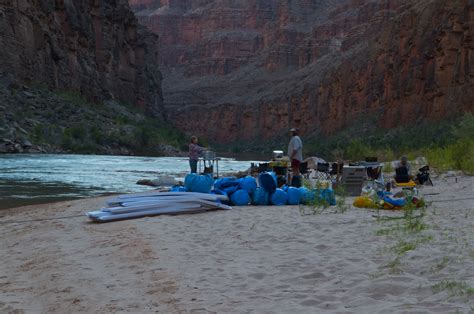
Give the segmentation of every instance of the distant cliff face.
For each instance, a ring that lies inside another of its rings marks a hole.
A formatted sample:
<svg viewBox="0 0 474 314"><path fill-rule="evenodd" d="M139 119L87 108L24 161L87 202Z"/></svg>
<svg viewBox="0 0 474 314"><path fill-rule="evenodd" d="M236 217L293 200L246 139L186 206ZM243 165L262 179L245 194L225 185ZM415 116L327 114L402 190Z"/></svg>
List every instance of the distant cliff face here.
<svg viewBox="0 0 474 314"><path fill-rule="evenodd" d="M162 111L161 76L158 67L157 35L152 34L138 23L126 0L107 0L103 1L91 0L68 1L64 0L22 0L0 1L0 71L13 75L15 79L40 82L56 88L78 91L91 100L99 101L110 99L127 102L147 109L150 113L159 116Z"/></svg>
<svg viewBox="0 0 474 314"><path fill-rule="evenodd" d="M299 127L305 135L318 131L328 134L335 132L362 119L368 119L380 126L389 128L426 119L438 120L451 113L474 111L474 4L473 0L434 1L368 0L240 0L130 0L140 21L160 36L160 60L164 76L163 88L167 117L179 128L187 132L206 136L212 140L223 142L257 137L266 138L284 133L291 126Z"/></svg>

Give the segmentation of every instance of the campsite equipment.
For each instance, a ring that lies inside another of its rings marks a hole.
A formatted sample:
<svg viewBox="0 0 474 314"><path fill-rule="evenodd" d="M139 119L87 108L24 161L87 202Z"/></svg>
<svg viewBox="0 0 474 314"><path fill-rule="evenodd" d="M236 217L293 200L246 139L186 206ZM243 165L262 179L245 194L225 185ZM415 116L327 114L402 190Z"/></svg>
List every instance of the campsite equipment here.
<svg viewBox="0 0 474 314"><path fill-rule="evenodd" d="M218 191L224 192L226 195L230 195L239 189L239 181L237 178L233 177L224 177L226 178L221 178L214 181L214 189Z"/></svg>
<svg viewBox="0 0 474 314"><path fill-rule="evenodd" d="M295 187L288 187L287 192L288 199L287 201L289 205L297 205L301 202L302 194L300 189Z"/></svg>
<svg viewBox="0 0 474 314"><path fill-rule="evenodd" d="M188 191L193 192L208 193L210 192L212 187L213 181L212 177L209 175L200 175L193 173L186 175L184 184L187 190Z"/></svg>
<svg viewBox="0 0 474 314"><path fill-rule="evenodd" d="M268 205L269 201L269 193L268 193L261 187L257 187L257 188L253 194L252 200L252 204L255 205Z"/></svg>
<svg viewBox="0 0 474 314"><path fill-rule="evenodd" d="M203 170L202 172L206 174L210 174L213 178L214 176L214 167L216 170L216 176L214 177L218 178L219 176L219 168L218 163L220 159L220 158L216 157L216 153L212 151L207 150L202 153L202 157L198 159L198 172L201 173L201 162L203 165Z"/></svg>
<svg viewBox="0 0 474 314"><path fill-rule="evenodd" d="M271 194L270 199L271 203L278 206L285 205L287 202L287 193L282 189L278 188Z"/></svg>
<svg viewBox="0 0 474 314"><path fill-rule="evenodd" d="M221 203L221 201L227 201L228 197L224 195L207 194L190 192L146 192L142 193L120 195L107 201L107 206L97 211L86 212L86 214L92 221L99 222L104 222L164 214L177 214L202 212L215 209L231 209L231 207Z"/></svg>
<svg viewBox="0 0 474 314"><path fill-rule="evenodd" d="M225 178L216 179L214 182L214 188L218 190L222 190L230 186L238 185L238 181L237 181L236 177L223 177Z"/></svg>
<svg viewBox="0 0 474 314"><path fill-rule="evenodd" d="M291 186L296 187L301 187L302 183L301 180L301 176L299 176L293 175L292 179Z"/></svg>
<svg viewBox="0 0 474 314"><path fill-rule="evenodd" d="M309 179L309 172L310 174L308 167L308 162L301 162L299 166L300 173L304 178Z"/></svg>
<svg viewBox="0 0 474 314"><path fill-rule="evenodd" d="M277 156L279 158L276 158L272 159L269 163L269 167L270 167L272 171L277 177L277 186L280 187L285 184L287 183L288 175L288 168L290 164L290 159L286 156L279 156L279 152L282 152L280 151L274 151L278 153L273 154L273 156Z"/></svg>
<svg viewBox="0 0 474 314"><path fill-rule="evenodd" d="M250 199L249 194L247 191L243 190L237 190L237 191L233 193L230 197L231 202L233 205L240 206L248 205L250 203Z"/></svg>
<svg viewBox="0 0 474 314"><path fill-rule="evenodd" d="M412 188L416 187L416 183L412 180L407 181L409 182L395 182L395 186L397 187L408 188Z"/></svg>
<svg viewBox="0 0 474 314"><path fill-rule="evenodd" d="M283 151L279 150L274 150L272 153L272 159L279 159L283 158Z"/></svg>
<svg viewBox="0 0 474 314"><path fill-rule="evenodd" d="M344 166L342 176L341 183L345 189L347 195L352 196L356 196L360 195L364 181L366 177L366 170L364 166Z"/></svg>
<svg viewBox="0 0 474 314"><path fill-rule="evenodd" d="M317 163L316 172L316 178L319 179L324 180L328 180L330 177L330 167L329 163L325 162L324 163L320 162Z"/></svg>
<svg viewBox="0 0 474 314"><path fill-rule="evenodd" d="M417 177L417 181L422 185L426 182L429 182L433 187L433 183L430 177L429 170L429 166L427 165L419 169L419 172L416 177Z"/></svg>
<svg viewBox="0 0 474 314"><path fill-rule="evenodd" d="M259 163L258 167L258 171L259 173L269 171L269 163Z"/></svg>
<svg viewBox="0 0 474 314"><path fill-rule="evenodd" d="M406 206L406 200L403 198L393 198L389 196L385 196L383 199L384 204L388 204L394 208L399 208L404 206L405 204Z"/></svg>
<svg viewBox="0 0 474 314"><path fill-rule="evenodd" d="M359 196L354 199L353 206L360 208L376 208L376 205L373 199L369 197L365 196Z"/></svg>
<svg viewBox="0 0 474 314"><path fill-rule="evenodd" d="M206 150L202 154L203 159L206 160L211 160L216 158L216 154L215 152Z"/></svg>
<svg viewBox="0 0 474 314"><path fill-rule="evenodd" d="M257 183L255 178L250 176L245 176L247 177L241 178L239 180L239 189L240 189L247 191L250 195L252 195L257 187Z"/></svg>
<svg viewBox="0 0 474 314"><path fill-rule="evenodd" d="M316 187L319 189L327 189L331 187L330 185L330 181L328 180L317 180L316 183Z"/></svg>
<svg viewBox="0 0 474 314"><path fill-rule="evenodd" d="M301 193L301 203L306 204L308 204L314 202L316 199L316 194L314 190L310 190L304 187L300 187L299 189Z"/></svg>
<svg viewBox="0 0 474 314"><path fill-rule="evenodd" d="M173 192L185 192L187 191L186 187L180 185L176 185L172 187L171 187L170 191Z"/></svg>
<svg viewBox="0 0 474 314"><path fill-rule="evenodd" d="M319 190L319 196L320 200L325 202L332 206L332 205L336 205L335 193L333 189L329 188L327 189L323 189Z"/></svg>
<svg viewBox="0 0 474 314"><path fill-rule="evenodd" d="M372 163L374 163L378 161L378 157L374 156L376 157L370 156L372 157L365 157L365 162Z"/></svg>
<svg viewBox="0 0 474 314"><path fill-rule="evenodd" d="M277 187L277 178L275 173L273 172L265 172L260 174L259 174L258 178L259 186L263 188L267 193L273 193Z"/></svg>
<svg viewBox="0 0 474 314"><path fill-rule="evenodd" d="M330 176L332 181L337 183L338 182L340 181L341 177L343 171L344 163L339 161L340 162L336 162L332 163L331 168L331 169L329 172Z"/></svg>

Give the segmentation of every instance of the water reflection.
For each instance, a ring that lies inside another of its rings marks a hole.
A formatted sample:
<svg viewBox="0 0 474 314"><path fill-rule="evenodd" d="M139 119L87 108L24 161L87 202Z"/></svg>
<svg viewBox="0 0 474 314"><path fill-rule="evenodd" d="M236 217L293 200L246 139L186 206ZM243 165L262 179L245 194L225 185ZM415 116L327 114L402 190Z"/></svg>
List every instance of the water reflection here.
<svg viewBox="0 0 474 314"><path fill-rule="evenodd" d="M165 175L174 177L178 180L183 180L189 169L187 158L179 157L142 157L118 156L81 155L24 154L0 155L0 208L4 208L54 200L75 198L113 193L140 192L151 188L135 184L140 179L148 179L152 180ZM223 158L219 163L219 173L223 175L247 169L252 161L238 161L232 158Z"/></svg>

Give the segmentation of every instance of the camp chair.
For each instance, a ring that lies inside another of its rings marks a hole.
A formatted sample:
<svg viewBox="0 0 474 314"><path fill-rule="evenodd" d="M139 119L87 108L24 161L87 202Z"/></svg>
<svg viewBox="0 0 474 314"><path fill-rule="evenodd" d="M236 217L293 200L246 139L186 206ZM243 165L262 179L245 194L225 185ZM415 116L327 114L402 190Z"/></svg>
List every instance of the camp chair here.
<svg viewBox="0 0 474 314"><path fill-rule="evenodd" d="M259 163L258 167L258 171L259 173L269 171L269 163Z"/></svg>
<svg viewBox="0 0 474 314"><path fill-rule="evenodd" d="M365 170L367 170L367 178L370 180L377 180L379 179L382 172L382 168L380 167L369 167Z"/></svg>
<svg viewBox="0 0 474 314"><path fill-rule="evenodd" d="M331 176L329 168L329 163L317 163L316 174L316 178L319 179L327 180L331 178Z"/></svg>
<svg viewBox="0 0 474 314"><path fill-rule="evenodd" d="M303 175L304 178L308 179L309 177L308 162L301 162L299 166L300 174Z"/></svg>
<svg viewBox="0 0 474 314"><path fill-rule="evenodd" d="M425 182L429 182L433 187L433 183L430 177L429 170L429 166L427 165L419 169L419 173L416 176L416 178L419 184L423 185Z"/></svg>
<svg viewBox="0 0 474 314"><path fill-rule="evenodd" d="M336 182L338 182L343 172L343 168L344 164L343 162L335 162L331 164L331 169L329 172L330 175L332 180Z"/></svg>

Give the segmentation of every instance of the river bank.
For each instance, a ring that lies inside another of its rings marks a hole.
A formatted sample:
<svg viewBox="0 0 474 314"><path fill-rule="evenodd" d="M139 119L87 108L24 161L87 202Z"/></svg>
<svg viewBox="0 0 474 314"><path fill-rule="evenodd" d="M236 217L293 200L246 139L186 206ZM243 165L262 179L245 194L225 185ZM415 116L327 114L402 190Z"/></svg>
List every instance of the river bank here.
<svg viewBox="0 0 474 314"><path fill-rule="evenodd" d="M0 246L3 258L0 267L0 312L105 312L129 311L139 313L155 311L164 312L293 312L304 313L330 311L345 313L380 312L468 312L473 309L474 265L473 203L472 196L474 177L446 174L434 178L435 187L425 186L421 190L429 204L422 222L423 228L416 232L407 232L401 222L376 219L373 211L351 207L345 213L336 213L334 207L316 215L302 215L299 206L235 207L231 210L191 215L154 217L103 224L90 223L83 214L103 205L107 197L93 198L6 210L1 212ZM380 215L395 216L401 213L383 211Z"/></svg>
<svg viewBox="0 0 474 314"><path fill-rule="evenodd" d="M32 204L103 195L114 193L126 193L147 191L154 188L135 184L141 179L160 181L160 178L175 182L183 181L185 176L189 171L189 163L187 157L150 157L95 155L49 154L0 154L0 209ZM224 175L246 170L252 161L238 160L231 158L222 158L219 163L219 175Z"/></svg>

